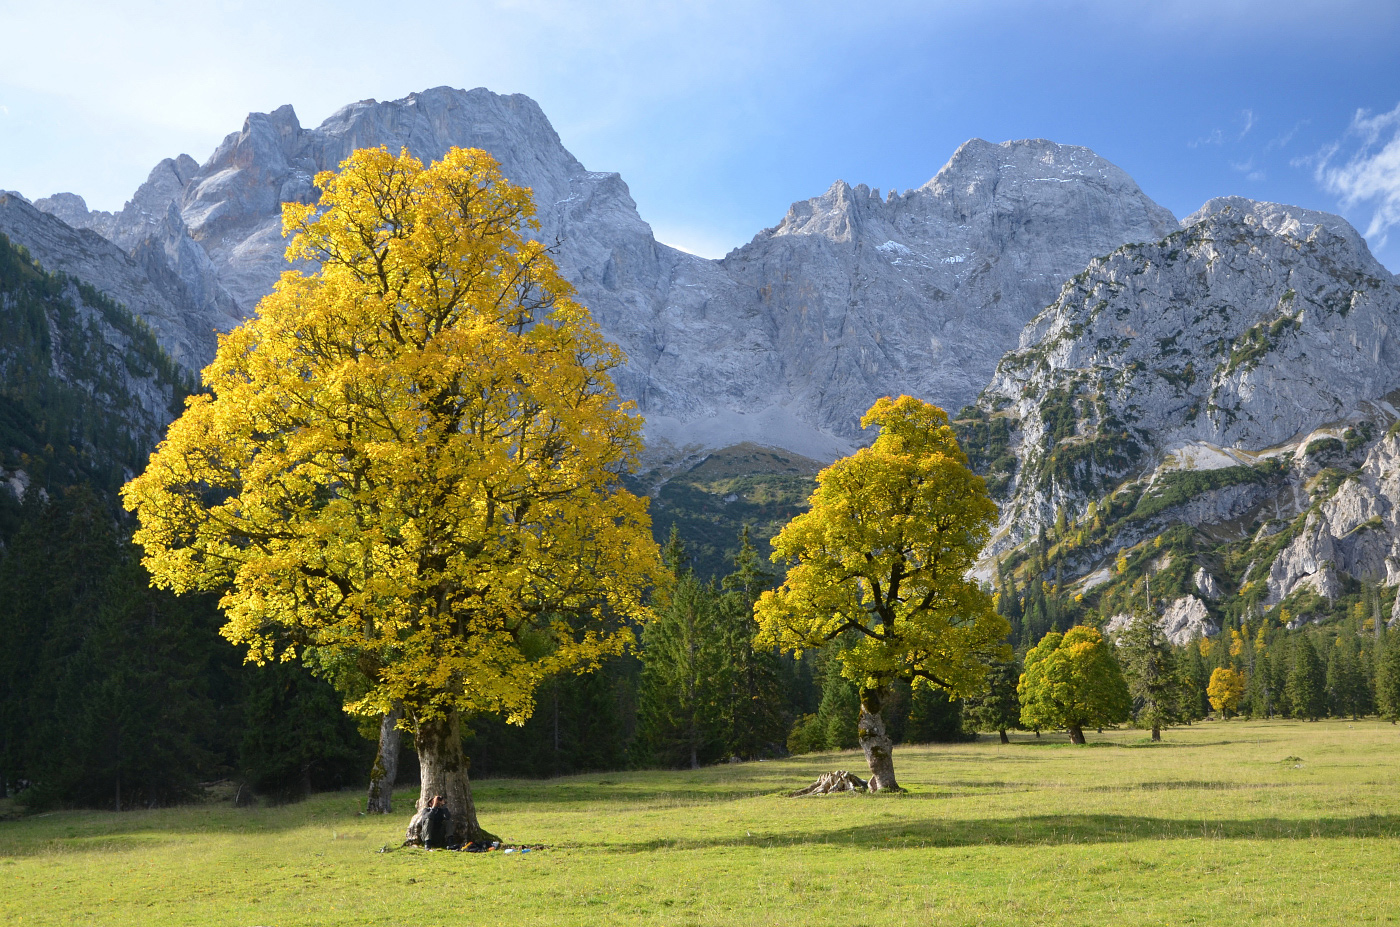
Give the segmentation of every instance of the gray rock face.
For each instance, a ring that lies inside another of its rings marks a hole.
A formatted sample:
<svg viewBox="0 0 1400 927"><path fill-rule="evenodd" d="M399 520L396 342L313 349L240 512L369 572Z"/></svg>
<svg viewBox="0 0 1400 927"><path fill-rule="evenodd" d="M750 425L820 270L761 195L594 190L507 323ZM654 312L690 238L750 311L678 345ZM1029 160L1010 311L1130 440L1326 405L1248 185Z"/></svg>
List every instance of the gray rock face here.
<svg viewBox="0 0 1400 927"><path fill-rule="evenodd" d="M199 311L199 301L182 278L162 259L154 259L142 248L133 256L108 239L88 229L80 229L36 208L17 194L0 192L0 232L24 247L50 272L62 272L88 283L122 303L150 324L164 350L188 368L199 369L212 354L217 320Z"/></svg>
<svg viewBox="0 0 1400 927"><path fill-rule="evenodd" d="M406 147L422 160L436 159L452 145L484 148L498 158L507 177L534 189L542 241L558 242L557 261L606 334L626 351L629 363L617 375L619 390L645 413L652 448L721 447L749 440L831 460L860 441L858 418L878 396L906 392L955 410L974 397L1021 328L1086 261L1128 242L1156 240L1177 226L1172 215L1147 198L1126 174L1088 150L1039 140L1003 143L967 142L925 187L881 199L867 188L838 182L822 197L795 204L782 222L719 262L696 258L657 243L618 174L588 172L563 146L539 107L527 97L439 88L391 102L364 101L345 107L316 129L303 128L290 107L252 116L200 166L186 156L162 162L120 214L90 213L78 198L60 194L41 203L65 221L98 231L151 265L163 262L183 281L197 309L198 331L167 331L179 322L152 316L169 341L201 345L194 366L212 358L213 344L202 328L211 318L224 330L249 314L285 268L280 204L315 200L313 177L363 146Z"/></svg>
<svg viewBox="0 0 1400 927"><path fill-rule="evenodd" d="M1395 509L1400 500L1400 435L1390 435L1377 442L1370 450L1361 467L1340 485L1334 494L1308 515L1301 530L1271 565L1267 579L1269 605L1275 604L1300 588L1310 587L1323 597L1334 598L1342 593L1338 572L1372 583L1400 584L1400 514Z"/></svg>
<svg viewBox="0 0 1400 927"><path fill-rule="evenodd" d="M1187 595L1174 600L1166 609L1160 621L1161 626L1166 636L1174 646L1182 646L1201 637L1211 637L1219 633L1219 628L1211 619L1205 604L1194 595Z"/></svg>
<svg viewBox="0 0 1400 927"><path fill-rule="evenodd" d="M1215 578L1202 567L1199 567L1193 576L1193 584L1199 593L1208 600L1215 600L1221 598L1222 593Z"/></svg>
<svg viewBox="0 0 1400 927"><path fill-rule="evenodd" d="M1019 348L1004 359L977 405L984 418L1006 420L1017 465L997 543L1007 546L1052 521L1061 507L1078 516L1094 498L1122 480L1178 456L1186 469L1252 462L1258 452L1299 440L1320 426L1366 415L1366 407L1400 386L1400 285L1372 256L1344 219L1286 207L1233 199L1212 201L1180 231L1152 245L1130 245L1091 263L1022 334Z"/></svg>
<svg viewBox="0 0 1400 927"><path fill-rule="evenodd" d="M722 266L757 300L753 308L764 321L786 371L784 386L793 399L812 412L821 426L854 437L858 418L873 399L895 392L933 399L954 413L974 397L1025 324L1087 260L1128 242L1157 240L1177 227L1171 214L1148 199L1125 173L1087 149L1038 140L992 144L974 139L964 144L932 180L919 189L880 198L879 191L838 182L824 196L794 205L782 222L725 258Z"/></svg>
<svg viewBox="0 0 1400 927"><path fill-rule="evenodd" d="M1176 646L1183 646L1202 637L1212 637L1219 633L1219 626L1212 620L1204 603L1194 595L1187 595L1177 599L1168 605L1164 613L1157 621L1169 641ZM1112 616L1103 626L1103 634L1117 644L1135 621L1134 615L1119 613Z"/></svg>

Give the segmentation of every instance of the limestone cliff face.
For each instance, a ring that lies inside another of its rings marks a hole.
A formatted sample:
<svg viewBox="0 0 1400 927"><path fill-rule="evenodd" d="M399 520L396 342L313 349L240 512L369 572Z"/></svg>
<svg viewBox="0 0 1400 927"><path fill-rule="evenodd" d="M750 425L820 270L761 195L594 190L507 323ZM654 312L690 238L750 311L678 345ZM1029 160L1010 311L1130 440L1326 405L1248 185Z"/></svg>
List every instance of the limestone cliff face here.
<svg viewBox="0 0 1400 927"><path fill-rule="evenodd" d="M1062 508L1072 517L1124 480L1159 468L1209 470L1253 463L1269 450L1295 446L1317 428L1384 414L1378 402L1400 384L1400 285L1369 253L1359 235L1336 216L1235 199L1213 201L1160 243L1126 246L1089 264L1022 333L1019 348L1003 358L971 417L987 429L1000 423L1005 448L1001 463L1006 491L1001 544L1007 545L1052 522ZM1227 510L1247 508L1259 499L1221 500ZM1219 511L1221 521L1240 511Z"/></svg>
<svg viewBox="0 0 1400 927"><path fill-rule="evenodd" d="M880 198L879 192L838 182L824 196L794 205L782 222L728 256L722 265L755 299L751 309L765 322L785 369L784 388L821 426L854 437L858 418L879 395L906 393L934 400L954 412L973 399L1027 321L1055 296L1064 280L1090 260L1126 242L1157 240L1177 227L1172 215L1148 199L1125 173L1087 149L1038 140L992 144L976 139L964 144L932 180L919 189Z"/></svg>
<svg viewBox="0 0 1400 927"><path fill-rule="evenodd" d="M165 249L151 238L141 239L132 253L92 230L77 227L37 208L17 194L0 192L0 232L17 244L23 245L48 272L61 272L85 282L112 297L150 325L164 350L188 369L197 370L213 356L215 329L229 324L229 318L207 310L198 294L165 257ZM83 209L81 198L73 197Z"/></svg>
<svg viewBox="0 0 1400 927"><path fill-rule="evenodd" d="M866 188L838 182L822 197L795 204L784 220L720 262L701 259L657 243L618 174L589 172L565 149L539 107L528 97L438 88L390 102L365 101L347 106L314 129L303 128L290 107L251 116L200 166L187 156L162 162L121 213L89 213L79 198L64 193L37 204L70 224L97 231L160 274L160 263L182 281L192 301L188 331L162 313L150 317L167 341L199 347L186 360L197 367L213 356L212 328L227 329L249 314L285 268L280 204L315 201L314 174L334 167L357 147L383 145L434 160L452 145L484 148L498 158L507 177L534 189L542 240L557 244L557 261L608 337L623 347L629 363L617 376L620 391L647 415L649 444L658 449L721 447L751 440L830 460L860 441L858 417L879 396L906 391L955 410L974 397L1022 328L1089 259L1129 242L1156 240L1175 228L1175 218L1144 195L1127 175L1088 150L1039 140L1000 144L970 141L924 187L879 199Z"/></svg>
<svg viewBox="0 0 1400 927"><path fill-rule="evenodd" d="M1389 434L1371 447L1363 462L1333 492L1310 511L1300 529L1267 570L1268 604L1273 605L1302 588L1310 588L1327 599L1337 596L1341 574L1372 583L1400 584L1400 502L1400 435Z"/></svg>

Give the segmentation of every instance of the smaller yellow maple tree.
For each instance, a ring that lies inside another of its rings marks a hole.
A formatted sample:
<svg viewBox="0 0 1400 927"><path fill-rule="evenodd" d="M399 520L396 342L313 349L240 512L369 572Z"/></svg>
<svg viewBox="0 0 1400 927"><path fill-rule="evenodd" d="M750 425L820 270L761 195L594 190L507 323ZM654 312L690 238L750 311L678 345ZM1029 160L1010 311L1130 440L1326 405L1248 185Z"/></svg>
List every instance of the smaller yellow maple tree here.
<svg viewBox="0 0 1400 927"><path fill-rule="evenodd" d="M1232 668L1218 667L1212 672L1207 689L1207 695L1212 708L1220 712L1227 718L1236 711L1246 689L1246 679L1241 673Z"/></svg>
<svg viewBox="0 0 1400 927"><path fill-rule="evenodd" d="M920 400L905 396L877 400L860 423L881 428L873 444L832 464L818 475L808 512L798 515L772 540L774 562L792 562L781 588L764 593L755 606L760 642L796 651L820 647L840 638L842 674L857 684L862 704L858 732L872 774L871 791L898 789L882 714L882 700L894 679L908 679L935 687L954 697L980 693L989 662L1010 656L1002 641L1010 627L994 608L990 594L968 575L998 514L981 478L972 472L942 409Z"/></svg>

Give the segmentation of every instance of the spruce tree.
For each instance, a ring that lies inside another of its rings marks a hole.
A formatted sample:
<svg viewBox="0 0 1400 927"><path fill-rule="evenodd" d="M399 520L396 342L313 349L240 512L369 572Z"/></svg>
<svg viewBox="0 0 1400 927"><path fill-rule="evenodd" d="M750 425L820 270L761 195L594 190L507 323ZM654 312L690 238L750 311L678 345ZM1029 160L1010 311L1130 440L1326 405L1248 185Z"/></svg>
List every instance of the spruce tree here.
<svg viewBox="0 0 1400 927"><path fill-rule="evenodd" d="M1002 744L1010 743L1006 731L1020 728L1020 702L1016 693L1021 671L1019 662L1014 658L1007 661L994 661L989 667L986 690L980 695L966 699L965 714L974 731L997 731Z"/></svg>
<svg viewBox="0 0 1400 927"><path fill-rule="evenodd" d="M642 638L643 669L639 694L639 747L646 761L699 768L701 762L717 759L724 741L717 729L715 708L721 659L717 643L720 607L718 592L709 584L701 583L689 565L684 545L674 527L662 556L673 577L660 592L653 607L655 618L645 626Z"/></svg>
<svg viewBox="0 0 1400 927"><path fill-rule="evenodd" d="M1185 720L1190 721L1202 720L1207 716L1209 709L1206 693L1208 687L1210 671L1206 665L1196 641L1191 641L1186 644L1181 653L1180 672L1183 689L1182 705Z"/></svg>
<svg viewBox="0 0 1400 927"><path fill-rule="evenodd" d="M720 623L718 695L720 699L717 722L722 732L725 752L732 756L749 759L775 752L775 747L783 743L788 713L782 682L781 658L774 648L755 648L753 640L758 629L753 617L754 604L763 591L771 587L775 576L763 569L762 560L752 542L747 525L741 531L739 548L733 559L734 570L721 581L723 591L718 610Z"/></svg>
<svg viewBox="0 0 1400 927"><path fill-rule="evenodd" d="M1306 634L1299 634L1294 644L1292 665L1289 672L1286 686L1294 718L1316 720L1326 714L1326 675L1324 666L1311 642Z"/></svg>
<svg viewBox="0 0 1400 927"><path fill-rule="evenodd" d="M1150 728L1152 741L1161 741L1161 728L1178 724L1187 719L1187 708L1183 703L1183 686L1171 646L1158 622L1148 615L1137 615L1129 624L1119 643L1119 650L1133 701L1135 721L1139 727Z"/></svg>
<svg viewBox="0 0 1400 927"><path fill-rule="evenodd" d="M1393 724L1400 720L1400 635L1393 631L1384 635L1379 646L1376 673L1376 699L1378 711L1382 719L1389 721Z"/></svg>

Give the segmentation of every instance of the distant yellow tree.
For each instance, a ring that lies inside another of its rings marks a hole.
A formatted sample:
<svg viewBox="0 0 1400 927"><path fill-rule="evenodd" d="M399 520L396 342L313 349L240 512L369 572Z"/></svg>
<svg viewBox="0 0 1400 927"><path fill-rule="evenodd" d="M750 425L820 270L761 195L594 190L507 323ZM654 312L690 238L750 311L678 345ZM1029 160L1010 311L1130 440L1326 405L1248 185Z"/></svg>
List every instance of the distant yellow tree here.
<svg viewBox="0 0 1400 927"><path fill-rule="evenodd" d="M638 447L639 418L618 401L609 373L623 358L600 334L541 244L523 237L534 211L528 189L509 184L485 152L454 149L430 168L408 155L370 149L317 176L320 204L284 206L289 259L308 261L313 273L286 272L253 319L221 339L217 358L203 374L210 394L192 398L143 473L123 489L154 582L177 591L222 590L226 637L257 662L301 656L341 686L350 712L373 717L401 704L412 722L425 796L444 794L462 839L482 839L461 748L463 714L492 712L519 724L532 713L537 684L561 670L595 665L630 642L629 622L646 618L641 595L660 573L645 503L617 483Z"/></svg>
<svg viewBox="0 0 1400 927"><path fill-rule="evenodd" d="M792 563L781 588L765 593L754 606L762 643L799 651L841 640L841 673L858 685L861 705L857 733L871 771L870 790L899 790L882 713L890 684L897 679L920 679L956 697L980 693L990 660L1010 658L1003 641L1010 627L994 610L989 593L967 576L998 513L981 478L971 472L943 410L906 396L879 399L862 419L862 425L881 429L872 445L832 464L818 475L809 511L794 518L772 542L774 561Z"/></svg>
<svg viewBox="0 0 1400 927"><path fill-rule="evenodd" d="M1207 689L1207 696L1212 707L1227 717L1235 712L1246 689L1246 680L1242 674L1232 668L1218 667L1212 672Z"/></svg>

